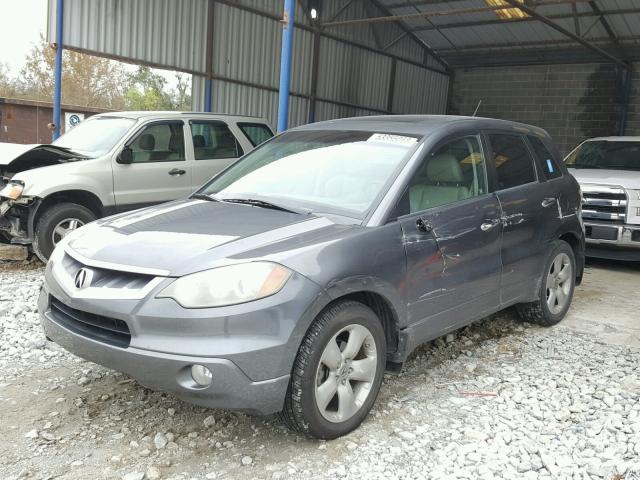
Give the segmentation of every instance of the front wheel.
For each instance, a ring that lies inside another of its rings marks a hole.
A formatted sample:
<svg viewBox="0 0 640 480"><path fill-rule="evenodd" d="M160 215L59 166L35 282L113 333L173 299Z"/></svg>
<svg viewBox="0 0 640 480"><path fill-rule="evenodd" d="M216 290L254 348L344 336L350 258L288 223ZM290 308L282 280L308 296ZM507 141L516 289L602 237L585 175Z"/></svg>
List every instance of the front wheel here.
<svg viewBox="0 0 640 480"><path fill-rule="evenodd" d="M319 315L310 328L299 349L295 362L281 418L291 429L315 438L332 439L346 434L358 427L371 410L381 386L386 362L386 345L385 334L380 321L372 310L359 302L345 301L332 306Z"/></svg>
<svg viewBox="0 0 640 480"><path fill-rule="evenodd" d="M38 219L36 223L33 247L34 252L45 264L58 242L68 234L84 225L93 221L97 218L89 209L80 205L72 203L63 203L49 207L45 210Z"/></svg>
<svg viewBox="0 0 640 480"><path fill-rule="evenodd" d="M534 302L517 305L518 313L523 320L545 326L551 326L560 322L565 316L571 304L574 291L576 276L576 265L574 253L570 245L563 241L558 241L552 249L547 259L539 293L539 298Z"/></svg>

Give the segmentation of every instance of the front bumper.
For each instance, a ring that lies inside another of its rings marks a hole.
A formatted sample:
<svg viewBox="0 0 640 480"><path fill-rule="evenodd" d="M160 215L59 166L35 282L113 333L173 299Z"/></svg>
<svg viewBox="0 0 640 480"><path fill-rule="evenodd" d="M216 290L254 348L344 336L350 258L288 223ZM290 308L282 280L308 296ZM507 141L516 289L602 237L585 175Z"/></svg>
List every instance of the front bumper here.
<svg viewBox="0 0 640 480"><path fill-rule="evenodd" d="M170 299L156 299L155 294L167 284L162 282L142 300L93 299L76 296L56 280L49 266L45 275L45 283L39 299L40 320L48 338L82 358L128 374L141 384L154 390L166 391L185 401L208 407L238 410L256 414L272 414L282 409L293 362L302 338L315 314L314 301L323 296L321 289L304 277L295 275L277 295L243 305L213 309L186 310ZM52 311L52 299L76 311L125 322L130 332L130 342L123 347L97 337L92 337L60 320ZM213 383L206 388L200 387L191 379L190 369L193 364L204 365L213 372Z"/></svg>
<svg viewBox="0 0 640 480"><path fill-rule="evenodd" d="M636 260L640 261L640 225L615 224L600 222L593 222L588 220L583 222L585 226L586 254L587 257L591 257L621 260Z"/></svg>

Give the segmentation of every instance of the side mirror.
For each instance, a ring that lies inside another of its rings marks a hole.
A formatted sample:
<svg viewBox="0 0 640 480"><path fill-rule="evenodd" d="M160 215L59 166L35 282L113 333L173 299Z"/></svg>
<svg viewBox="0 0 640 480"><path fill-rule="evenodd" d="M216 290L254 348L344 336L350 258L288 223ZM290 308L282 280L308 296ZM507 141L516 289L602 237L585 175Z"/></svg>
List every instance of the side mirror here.
<svg viewBox="0 0 640 480"><path fill-rule="evenodd" d="M118 164L129 164L133 163L133 153L131 148L127 146L121 151L116 160Z"/></svg>

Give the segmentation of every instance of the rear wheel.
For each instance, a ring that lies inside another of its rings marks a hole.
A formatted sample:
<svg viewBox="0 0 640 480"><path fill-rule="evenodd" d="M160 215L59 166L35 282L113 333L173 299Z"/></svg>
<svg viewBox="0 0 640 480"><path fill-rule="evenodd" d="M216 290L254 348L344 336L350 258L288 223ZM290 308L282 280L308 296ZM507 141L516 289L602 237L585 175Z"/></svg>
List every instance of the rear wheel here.
<svg viewBox="0 0 640 480"><path fill-rule="evenodd" d="M327 309L314 321L303 341L295 361L290 383L281 417L291 429L316 438L331 439L344 435L357 428L370 411L378 394L383 377L386 355L386 343L384 331L379 320L373 311L364 305L353 301L343 301Z"/></svg>
<svg viewBox="0 0 640 480"><path fill-rule="evenodd" d="M539 298L534 302L517 305L518 313L523 320L546 326L554 325L560 322L566 314L571 304L575 286L576 272L575 257L571 246L563 241L558 241L548 256L539 293Z"/></svg>
<svg viewBox="0 0 640 480"><path fill-rule="evenodd" d="M45 210L37 220L35 230L35 236L33 246L34 253L44 262L46 262L57 244L61 240L67 235L78 228L93 221L97 218L89 209L80 205L72 203L63 203L49 207Z"/></svg>

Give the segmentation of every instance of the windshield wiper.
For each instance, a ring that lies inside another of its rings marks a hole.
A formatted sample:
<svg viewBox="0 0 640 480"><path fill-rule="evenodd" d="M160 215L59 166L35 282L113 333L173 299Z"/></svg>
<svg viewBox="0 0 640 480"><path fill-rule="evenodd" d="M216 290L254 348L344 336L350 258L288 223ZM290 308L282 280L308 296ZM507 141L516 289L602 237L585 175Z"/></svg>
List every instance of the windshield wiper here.
<svg viewBox="0 0 640 480"><path fill-rule="evenodd" d="M302 211L302 209L298 210L294 210L289 208L266 201L257 199L249 198L232 198L228 199L226 198L221 200L229 203L233 203L244 204L264 208L279 210L292 213L301 214L308 214L311 212L308 210Z"/></svg>
<svg viewBox="0 0 640 480"><path fill-rule="evenodd" d="M197 199L201 200L217 202L220 201L220 200L213 196L201 193L194 193L188 198L193 199Z"/></svg>

